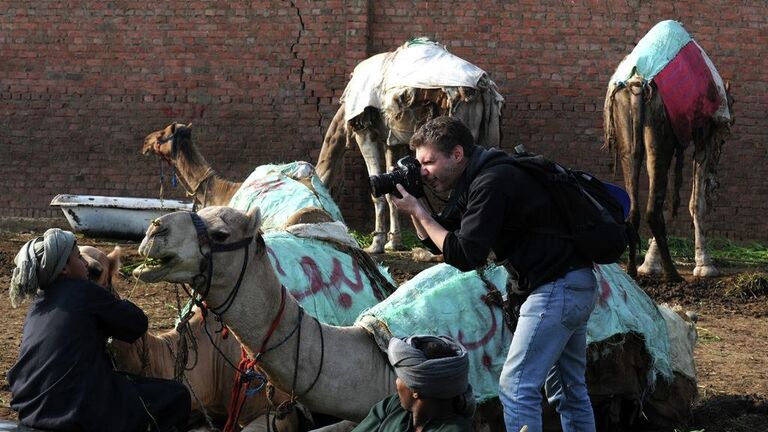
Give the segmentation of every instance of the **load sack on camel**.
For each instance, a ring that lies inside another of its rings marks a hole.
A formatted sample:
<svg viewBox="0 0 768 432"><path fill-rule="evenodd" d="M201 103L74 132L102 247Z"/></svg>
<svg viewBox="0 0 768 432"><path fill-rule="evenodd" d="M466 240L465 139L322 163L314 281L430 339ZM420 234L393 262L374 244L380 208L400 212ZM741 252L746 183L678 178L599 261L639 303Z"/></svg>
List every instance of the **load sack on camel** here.
<svg viewBox="0 0 768 432"><path fill-rule="evenodd" d="M667 20L657 24L641 39L633 50L621 63L611 78L610 83L623 88L632 77L642 78L645 83L654 82L659 91L674 132L680 143L684 147L691 142L694 130L703 126L712 118L717 123L727 123L731 120L724 83L713 63L701 47L677 21Z"/></svg>
<svg viewBox="0 0 768 432"><path fill-rule="evenodd" d="M315 208L324 210L332 221L344 222L340 209L315 173L315 169L310 163L298 161L279 165L264 165L257 167L241 186L229 202L229 206L245 212L256 206L260 208L263 220L262 230L266 232L284 228L288 219L299 210L304 209Z"/></svg>
<svg viewBox="0 0 768 432"><path fill-rule="evenodd" d="M437 105L447 110L450 116L455 105L466 102L474 97L464 92L473 89L490 89L490 92L479 92L477 97L481 97L488 117L482 120L490 125L489 130L498 130L499 115L504 99L496 90L496 85L488 76L484 70L461 58L452 54L441 44L426 38L412 38L393 52L382 53L365 60L356 66L340 100L345 105L344 120L348 122L363 113L366 108L370 107L384 111L384 118L401 116L417 95L413 92L428 92L431 99L436 98ZM387 139L387 144L407 144L413 131L406 131L401 137L393 122L387 122L392 134ZM498 143L498 136L490 140Z"/></svg>
<svg viewBox="0 0 768 432"><path fill-rule="evenodd" d="M674 313L662 314L655 304L617 264L595 266L594 272L600 288L597 304L588 322L587 332L588 352L587 385L594 404L653 403L653 397L664 399L662 404L669 404L671 399L684 407L669 418L652 419L657 425L686 421L696 391L678 395L672 385L676 380L684 380L686 389L695 389L696 378L690 338L669 334L681 327L674 324L682 318ZM401 286L390 297L361 314L356 323L371 333L379 347L385 352L390 336L403 337L413 334L448 335L467 347L470 363L470 380L476 398L480 403L498 396L498 380L513 335L506 326L501 307L492 301L494 290L506 295L508 272L502 267L492 265L480 271L462 272L446 264L440 264L423 271ZM661 385L667 392L664 398L655 395L654 389ZM695 328L683 325L686 330L695 332Z"/></svg>

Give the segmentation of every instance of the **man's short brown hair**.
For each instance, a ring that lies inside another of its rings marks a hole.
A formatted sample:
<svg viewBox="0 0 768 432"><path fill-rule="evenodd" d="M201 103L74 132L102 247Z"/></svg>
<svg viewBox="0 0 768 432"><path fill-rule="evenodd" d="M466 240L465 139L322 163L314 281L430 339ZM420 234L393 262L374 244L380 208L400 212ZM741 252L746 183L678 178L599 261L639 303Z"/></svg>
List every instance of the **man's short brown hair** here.
<svg viewBox="0 0 768 432"><path fill-rule="evenodd" d="M474 138L471 132L460 119L447 116L441 116L433 119L424 124L415 132L410 141L410 149L414 150L426 144L433 145L441 152L447 155L451 152L456 145L462 146L465 156L470 157L474 151L475 145Z"/></svg>

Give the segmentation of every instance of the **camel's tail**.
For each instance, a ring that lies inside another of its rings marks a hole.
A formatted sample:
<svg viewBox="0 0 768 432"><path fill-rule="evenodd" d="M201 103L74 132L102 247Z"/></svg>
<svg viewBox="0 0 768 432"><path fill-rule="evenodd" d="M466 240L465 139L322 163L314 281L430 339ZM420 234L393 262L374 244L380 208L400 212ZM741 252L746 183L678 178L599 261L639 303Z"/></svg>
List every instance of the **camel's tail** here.
<svg viewBox="0 0 768 432"><path fill-rule="evenodd" d="M616 130L614 116L614 105L616 93L624 87L611 83L608 88L604 103L603 117L604 123L604 143L601 149L607 149L614 152L614 175L619 163L619 150L616 144Z"/></svg>
<svg viewBox="0 0 768 432"><path fill-rule="evenodd" d="M343 103L339 108L327 130L325 135L316 166L316 173L320 179L333 195L340 189L343 178L343 164L344 156L348 143L350 132L346 126L345 117L345 107Z"/></svg>
<svg viewBox="0 0 768 432"><path fill-rule="evenodd" d="M493 81L484 76L478 84L481 90L483 109L483 117L478 136L478 144L486 148L499 147L502 138L500 124L504 102L504 98L498 93L496 85Z"/></svg>

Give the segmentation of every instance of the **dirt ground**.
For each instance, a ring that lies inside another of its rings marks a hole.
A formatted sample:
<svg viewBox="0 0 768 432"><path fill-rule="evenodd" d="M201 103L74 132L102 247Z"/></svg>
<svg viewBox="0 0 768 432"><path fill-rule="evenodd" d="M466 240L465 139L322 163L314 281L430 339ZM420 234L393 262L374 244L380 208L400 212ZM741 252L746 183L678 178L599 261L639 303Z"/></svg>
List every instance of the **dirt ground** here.
<svg viewBox="0 0 768 432"><path fill-rule="evenodd" d="M736 283L751 273L766 269L746 268L723 268L725 276L705 281L693 279L684 267L682 272L687 281L673 284L650 278L641 279L640 284L655 301L679 304L698 315L699 340L695 353L699 379L699 400L694 408L693 422L682 430L714 432L768 431L768 289L764 279L753 284L748 290L738 293L731 293ZM7 293L15 255L22 243L40 233L16 233L0 232L0 313L3 329L0 345L0 419L14 419L16 414L9 408L10 396L5 372L13 365L17 354L26 307L12 308ZM150 327L155 330L171 328L177 302L174 286L166 284L150 285L137 283L126 277L118 279L116 285L121 295L130 299L144 309L150 318ZM389 267L398 283L408 279L429 265L412 261L408 254L388 254L377 259ZM122 241L124 263L138 262L137 243ZM78 243L94 245L108 252L117 242L82 238Z"/></svg>

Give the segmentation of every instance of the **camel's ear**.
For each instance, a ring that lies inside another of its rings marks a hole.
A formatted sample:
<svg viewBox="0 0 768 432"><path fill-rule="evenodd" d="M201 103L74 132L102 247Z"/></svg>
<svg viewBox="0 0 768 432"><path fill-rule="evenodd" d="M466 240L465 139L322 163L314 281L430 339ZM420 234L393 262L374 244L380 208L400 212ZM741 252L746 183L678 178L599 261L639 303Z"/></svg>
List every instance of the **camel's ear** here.
<svg viewBox="0 0 768 432"><path fill-rule="evenodd" d="M186 128L191 129L192 129L192 124L191 122L187 124L186 127Z"/></svg>
<svg viewBox="0 0 768 432"><path fill-rule="evenodd" d="M259 230L262 223L262 219L261 212L259 207L253 207L247 212L247 216L249 220L249 233L255 233Z"/></svg>
<svg viewBox="0 0 768 432"><path fill-rule="evenodd" d="M727 92L730 91L730 80L727 80L725 83L725 89Z"/></svg>

